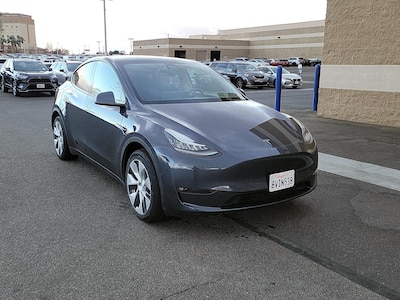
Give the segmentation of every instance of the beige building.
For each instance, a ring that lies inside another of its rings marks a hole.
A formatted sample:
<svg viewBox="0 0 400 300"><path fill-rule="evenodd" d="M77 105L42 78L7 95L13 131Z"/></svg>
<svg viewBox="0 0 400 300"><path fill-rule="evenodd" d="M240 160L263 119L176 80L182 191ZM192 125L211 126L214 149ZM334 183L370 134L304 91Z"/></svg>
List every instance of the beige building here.
<svg viewBox="0 0 400 300"><path fill-rule="evenodd" d="M146 40L132 41L133 44L131 48L134 54L156 55L178 57L186 58L200 61L225 60L240 56L252 57L283 58L287 58L291 56L302 57L321 57L323 50L324 28L325 21L315 21L311 22L307 22L267 26L226 30L220 30L217 35L195 35L188 38L168 38L152 40Z"/></svg>
<svg viewBox="0 0 400 300"><path fill-rule="evenodd" d="M21 50L28 53L35 53L37 49L36 42L35 25L34 21L30 16L21 14L7 13L0 13L0 22L2 25L1 37L5 39L8 37L13 35L15 37L19 36L23 37L24 41L23 45L21 46ZM7 50L6 46L5 53Z"/></svg>
<svg viewBox="0 0 400 300"><path fill-rule="evenodd" d="M323 58L320 81L318 115L326 117L365 123L400 127L400 57L399 53L400 45L400 5L399 0L355 0L351 1L329 0L327 4Z"/></svg>

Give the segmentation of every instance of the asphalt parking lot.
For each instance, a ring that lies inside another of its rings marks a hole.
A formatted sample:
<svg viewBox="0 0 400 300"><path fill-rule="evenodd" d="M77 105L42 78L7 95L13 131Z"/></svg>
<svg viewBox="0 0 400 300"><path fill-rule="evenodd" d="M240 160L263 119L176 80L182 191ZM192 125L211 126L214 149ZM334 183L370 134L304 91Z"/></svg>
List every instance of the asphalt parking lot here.
<svg viewBox="0 0 400 300"><path fill-rule="evenodd" d="M188 216L173 218L154 224L146 224L134 217L122 186L83 159L67 162L58 160L53 150L50 114L53 98L46 95L39 95L15 98L10 94L0 93L0 161L1 165L0 198L0 299L400 299L400 190L400 178L396 177L400 169L400 136L398 128L381 127L319 118L311 109L312 90L308 85L299 90L285 90L282 111L290 113L304 122L315 136L321 153L317 189L312 193L293 201L260 209L227 214ZM249 96L268 105L274 101L273 89L245 90ZM339 171L353 168L353 178ZM384 180L393 181L393 187L381 186ZM338 171L333 168L344 162Z"/></svg>

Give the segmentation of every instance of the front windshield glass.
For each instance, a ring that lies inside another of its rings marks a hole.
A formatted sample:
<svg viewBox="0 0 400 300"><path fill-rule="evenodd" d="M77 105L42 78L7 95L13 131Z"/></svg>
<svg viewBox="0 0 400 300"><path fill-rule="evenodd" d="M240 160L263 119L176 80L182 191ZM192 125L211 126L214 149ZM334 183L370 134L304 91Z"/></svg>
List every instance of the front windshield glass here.
<svg viewBox="0 0 400 300"><path fill-rule="evenodd" d="M254 65L250 64L237 64L237 67L241 70L245 72L246 71L258 71L256 67Z"/></svg>
<svg viewBox="0 0 400 300"><path fill-rule="evenodd" d="M206 65L196 62L175 60L161 60L159 61L139 62L129 61L123 65L124 70L134 90L143 103L165 103L188 102L203 102L241 100L247 99L241 93L230 81Z"/></svg>
<svg viewBox="0 0 400 300"><path fill-rule="evenodd" d="M14 70L17 71L36 72L41 72L48 71L48 69L45 65L40 62L33 60L31 61L28 60L24 61L14 61Z"/></svg>
<svg viewBox="0 0 400 300"><path fill-rule="evenodd" d="M75 71L78 67L79 65L80 67L81 62L68 62L67 65L68 71L71 72Z"/></svg>

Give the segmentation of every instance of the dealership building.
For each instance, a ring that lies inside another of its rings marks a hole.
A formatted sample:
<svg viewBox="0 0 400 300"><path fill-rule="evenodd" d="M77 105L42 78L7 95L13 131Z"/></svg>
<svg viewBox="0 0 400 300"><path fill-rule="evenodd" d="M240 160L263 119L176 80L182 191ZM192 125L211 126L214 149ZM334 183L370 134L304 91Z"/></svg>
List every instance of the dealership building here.
<svg viewBox="0 0 400 300"><path fill-rule="evenodd" d="M221 30L215 35L197 35L186 38L165 38L149 40L132 41L131 48L134 54L155 55L178 57L202 61L227 60L242 56L250 57L283 58L287 58L291 56L314 58L322 58L325 20L317 21L276 25L246 28L226 30Z"/></svg>

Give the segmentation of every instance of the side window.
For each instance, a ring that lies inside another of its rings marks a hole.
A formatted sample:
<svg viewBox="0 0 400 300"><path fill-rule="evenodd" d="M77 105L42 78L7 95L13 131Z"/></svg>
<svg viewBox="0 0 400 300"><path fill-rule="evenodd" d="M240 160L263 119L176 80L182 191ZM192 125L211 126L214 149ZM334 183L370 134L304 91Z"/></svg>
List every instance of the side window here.
<svg viewBox="0 0 400 300"><path fill-rule="evenodd" d="M221 72L226 71L227 64L225 63L220 63L217 68L218 71L223 71Z"/></svg>
<svg viewBox="0 0 400 300"><path fill-rule="evenodd" d="M232 73L236 72L236 69L235 65L231 64L228 64L227 68L227 72Z"/></svg>
<svg viewBox="0 0 400 300"><path fill-rule="evenodd" d="M80 67L73 75L71 79L72 83L74 84L81 89L89 93L93 92L92 91L92 83L94 71L95 64L94 62L90 62Z"/></svg>
<svg viewBox="0 0 400 300"><path fill-rule="evenodd" d="M112 67L107 64L103 62L96 62L96 70L94 75L92 93L95 97L99 93L113 91L116 103L121 103L121 104L125 103L125 97L122 88L121 84L115 72Z"/></svg>

